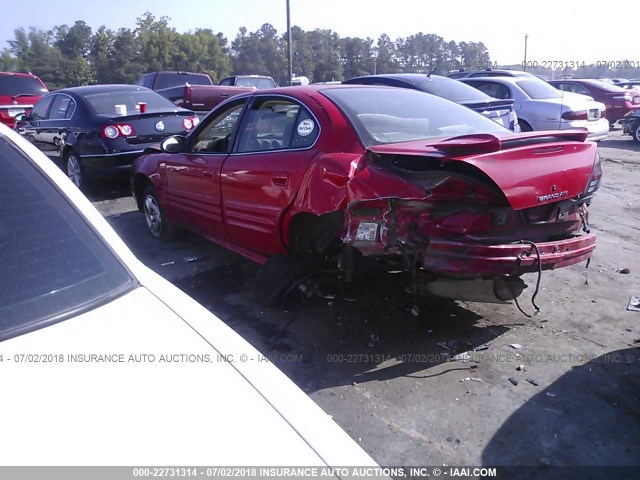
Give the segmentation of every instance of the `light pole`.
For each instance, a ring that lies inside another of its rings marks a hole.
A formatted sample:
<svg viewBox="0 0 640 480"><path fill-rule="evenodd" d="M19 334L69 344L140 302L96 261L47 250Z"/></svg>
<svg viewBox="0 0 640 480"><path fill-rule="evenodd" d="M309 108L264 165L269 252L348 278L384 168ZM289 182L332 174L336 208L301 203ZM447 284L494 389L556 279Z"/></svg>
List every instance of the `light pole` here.
<svg viewBox="0 0 640 480"><path fill-rule="evenodd" d="M526 71L527 65L527 48L528 34L525 34L524 53L524 59L523 70Z"/></svg>
<svg viewBox="0 0 640 480"><path fill-rule="evenodd" d="M286 8L288 45L287 44L288 62L288 79L287 84L290 85L292 84L292 78L293 74L292 69L292 41L290 19L290 9L289 0L286 0Z"/></svg>

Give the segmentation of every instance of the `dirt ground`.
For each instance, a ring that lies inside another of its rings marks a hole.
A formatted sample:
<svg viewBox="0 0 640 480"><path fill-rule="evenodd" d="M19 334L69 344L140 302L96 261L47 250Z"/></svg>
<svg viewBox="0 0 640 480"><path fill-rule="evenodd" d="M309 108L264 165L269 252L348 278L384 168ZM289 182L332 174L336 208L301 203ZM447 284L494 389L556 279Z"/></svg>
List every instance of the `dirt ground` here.
<svg viewBox="0 0 640 480"><path fill-rule="evenodd" d="M543 273L537 300L541 313L528 319L512 305L493 305L422 298L418 318L410 314L411 301L397 276L374 276L368 284L360 285L355 302L329 298L291 311L262 309L253 299L253 279L258 267L249 261L192 235L170 244L155 241L146 233L144 221L123 186L113 186L91 198L142 261L194 297L269 357L382 465L640 465L640 312L626 311L631 295L640 296L640 147L618 130L600 144L604 173L603 182L590 211L591 228L599 234L596 252L588 269L583 264ZM527 276L529 287L519 302L526 313L534 312L530 299L536 275ZM184 262L188 256L199 256L198 262Z"/></svg>

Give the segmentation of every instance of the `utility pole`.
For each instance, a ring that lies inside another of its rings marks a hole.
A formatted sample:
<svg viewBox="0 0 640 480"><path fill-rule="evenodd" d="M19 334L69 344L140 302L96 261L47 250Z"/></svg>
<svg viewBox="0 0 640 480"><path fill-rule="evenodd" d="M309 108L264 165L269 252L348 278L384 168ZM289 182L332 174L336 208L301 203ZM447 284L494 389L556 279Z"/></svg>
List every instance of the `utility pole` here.
<svg viewBox="0 0 640 480"><path fill-rule="evenodd" d="M287 84L290 85L292 84L292 79L293 75L292 68L292 41L290 19L290 1L286 0L286 13L287 21L288 43L287 47L288 53L288 79Z"/></svg>
<svg viewBox="0 0 640 480"><path fill-rule="evenodd" d="M523 70L526 71L527 65L527 48L528 34L525 34L524 53L524 57Z"/></svg>

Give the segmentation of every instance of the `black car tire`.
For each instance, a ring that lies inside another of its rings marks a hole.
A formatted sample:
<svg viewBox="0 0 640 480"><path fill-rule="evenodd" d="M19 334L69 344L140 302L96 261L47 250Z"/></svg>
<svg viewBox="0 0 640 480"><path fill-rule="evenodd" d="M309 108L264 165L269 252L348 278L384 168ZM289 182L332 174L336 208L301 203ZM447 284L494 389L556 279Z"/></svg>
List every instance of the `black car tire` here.
<svg viewBox="0 0 640 480"><path fill-rule="evenodd" d="M164 211L153 187L150 185L144 189L142 202L143 212L149 233L155 238L160 240L169 241L173 240L177 237L178 229L170 223L167 219Z"/></svg>
<svg viewBox="0 0 640 480"><path fill-rule="evenodd" d="M315 272L322 271L322 261L319 256L311 254L281 255L277 254L270 257L257 273L255 279L255 297L260 304L269 307L283 307L295 305L296 300L287 296L296 294L293 291L297 283Z"/></svg>
<svg viewBox="0 0 640 480"><path fill-rule="evenodd" d="M67 175L70 180L81 190L87 186L87 182L85 178L84 171L83 167L77 154L72 150L65 155L64 160L64 168Z"/></svg>
<svg viewBox="0 0 640 480"><path fill-rule="evenodd" d="M640 143L640 121L637 121L632 127L631 131L633 140L637 143Z"/></svg>
<svg viewBox="0 0 640 480"><path fill-rule="evenodd" d="M533 131L533 130L530 124L527 122L523 120L521 120L520 118L518 122L522 133L523 132L529 132Z"/></svg>

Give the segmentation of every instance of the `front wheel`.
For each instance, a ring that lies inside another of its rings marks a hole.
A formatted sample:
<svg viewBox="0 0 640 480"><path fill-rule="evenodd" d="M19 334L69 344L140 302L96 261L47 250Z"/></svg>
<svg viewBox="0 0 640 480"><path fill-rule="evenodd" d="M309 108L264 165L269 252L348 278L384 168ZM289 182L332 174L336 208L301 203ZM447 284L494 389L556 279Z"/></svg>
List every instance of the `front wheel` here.
<svg viewBox="0 0 640 480"><path fill-rule="evenodd" d="M148 230L154 238L168 241L173 240L176 236L176 228L169 223L161 206L154 188L149 186L144 190L143 197L143 211Z"/></svg>

